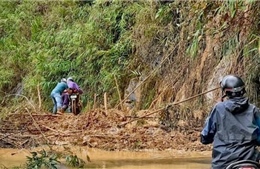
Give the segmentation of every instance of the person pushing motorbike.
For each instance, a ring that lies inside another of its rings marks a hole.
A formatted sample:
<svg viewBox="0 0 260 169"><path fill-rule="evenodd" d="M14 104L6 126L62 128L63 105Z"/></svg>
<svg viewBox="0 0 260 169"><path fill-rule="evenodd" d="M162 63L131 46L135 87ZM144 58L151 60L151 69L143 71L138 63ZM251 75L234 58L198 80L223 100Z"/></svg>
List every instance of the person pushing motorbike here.
<svg viewBox="0 0 260 169"><path fill-rule="evenodd" d="M64 78L61 79L61 80L55 87L52 91L51 93L51 97L54 105L53 108L53 114L60 114L62 111L62 105L63 101L62 96L63 91L68 88L67 84L67 80Z"/></svg>
<svg viewBox="0 0 260 169"><path fill-rule="evenodd" d="M229 165L234 162L242 160L251 160L259 162L260 156L259 152L256 147L260 145L260 112L259 108L249 102L248 98L243 95L246 93L245 84L241 78L235 75L227 75L222 80L220 84L222 91L223 96L221 100L214 106L210 113L205 122L204 127L201 133L201 144L209 144L213 143L212 158L211 165L212 169L225 169Z"/></svg>
<svg viewBox="0 0 260 169"><path fill-rule="evenodd" d="M79 86L73 79L74 78L71 77L67 78L67 81L68 89L65 90L65 92L63 92L62 99L63 97L62 113L69 107L69 96L73 93L75 93L82 94L83 92L81 88Z"/></svg>

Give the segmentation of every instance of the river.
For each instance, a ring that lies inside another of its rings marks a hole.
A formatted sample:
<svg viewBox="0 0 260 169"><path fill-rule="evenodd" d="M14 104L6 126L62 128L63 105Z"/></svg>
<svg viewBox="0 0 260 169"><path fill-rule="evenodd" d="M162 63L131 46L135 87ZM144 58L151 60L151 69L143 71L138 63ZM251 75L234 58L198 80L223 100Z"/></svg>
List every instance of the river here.
<svg viewBox="0 0 260 169"><path fill-rule="evenodd" d="M72 147L66 147L65 149L69 149L71 151L80 158L87 161L87 154L90 158L90 162L88 162L85 168L116 169L165 169L169 168L174 169L210 169L210 152L188 152L179 150L175 150L157 151L150 150L139 152L119 151L121 152L113 151L105 151L97 149L93 149L85 147L80 147L74 146ZM29 152L45 149L46 151L49 147L37 147L39 148L27 149L0 149L0 168L6 168L10 169L16 166L20 166L26 163L26 156L31 156ZM64 147L64 146L57 147L53 148L58 151L64 151ZM58 167L64 169L68 167Z"/></svg>

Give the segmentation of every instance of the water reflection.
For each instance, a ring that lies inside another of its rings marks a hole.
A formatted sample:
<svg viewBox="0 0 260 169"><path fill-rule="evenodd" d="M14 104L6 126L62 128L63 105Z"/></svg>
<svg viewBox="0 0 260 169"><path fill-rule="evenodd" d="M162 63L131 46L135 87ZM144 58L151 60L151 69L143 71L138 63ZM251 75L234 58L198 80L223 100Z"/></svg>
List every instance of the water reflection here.
<svg viewBox="0 0 260 169"><path fill-rule="evenodd" d="M86 147L78 147L74 146L69 148L73 152L80 158L87 161L87 154L90 158L91 162L87 162L86 168L101 169L169 169L167 168L176 169L210 169L210 152L194 152L176 151L170 150L161 152L156 151L134 152L125 152L127 151L114 152L104 151L96 149L90 149ZM6 167L11 168L15 166L20 166L26 162L26 156L31 156L30 153L31 151L35 151L43 149L47 150L49 147L40 147L42 148L32 149L28 150L24 149L19 150L15 149L0 149L0 169L1 165ZM57 145L56 149L60 151L64 151L64 147L60 146L59 148ZM65 169L68 167L60 166L59 169Z"/></svg>

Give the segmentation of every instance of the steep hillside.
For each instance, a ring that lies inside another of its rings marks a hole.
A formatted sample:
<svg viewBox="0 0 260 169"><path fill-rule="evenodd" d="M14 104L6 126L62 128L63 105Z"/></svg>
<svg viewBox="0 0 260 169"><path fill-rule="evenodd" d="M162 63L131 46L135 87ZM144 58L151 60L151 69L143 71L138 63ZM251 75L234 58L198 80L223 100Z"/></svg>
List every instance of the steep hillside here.
<svg viewBox="0 0 260 169"><path fill-rule="evenodd" d="M124 116L137 116L141 109L150 111L163 110L170 103L181 102L181 104L176 104L165 111L158 111L159 121L172 129L178 128L180 124L189 124L188 118L197 120L198 124L202 124L207 113L214 102L221 94L219 90L203 93L218 86L220 80L224 75L232 73L241 76L247 83L247 93L253 103L259 105L259 71L260 34L259 36L260 1L127 1L94 0L85 2L74 1L0 1L0 8L0 50L0 70L0 100L2 117L9 114L32 111L31 113L49 112L53 106L49 96L52 89L59 80L63 77L73 76L84 91L82 97L86 116L93 110L97 108L113 108L123 112ZM192 99L182 102L182 101L197 95Z"/></svg>

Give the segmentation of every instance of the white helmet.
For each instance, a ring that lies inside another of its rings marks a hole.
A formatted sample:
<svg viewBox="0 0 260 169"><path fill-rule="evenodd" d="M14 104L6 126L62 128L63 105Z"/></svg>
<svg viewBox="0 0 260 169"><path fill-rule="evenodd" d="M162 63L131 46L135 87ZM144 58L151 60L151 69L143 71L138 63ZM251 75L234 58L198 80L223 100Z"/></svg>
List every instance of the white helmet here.
<svg viewBox="0 0 260 169"><path fill-rule="evenodd" d="M67 80L68 81L74 81L72 77L68 77Z"/></svg>
<svg viewBox="0 0 260 169"><path fill-rule="evenodd" d="M61 81L61 82L65 82L66 83L67 82L66 78L62 78Z"/></svg>

